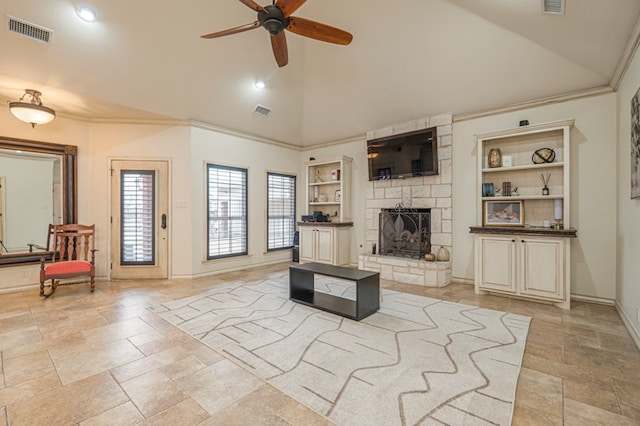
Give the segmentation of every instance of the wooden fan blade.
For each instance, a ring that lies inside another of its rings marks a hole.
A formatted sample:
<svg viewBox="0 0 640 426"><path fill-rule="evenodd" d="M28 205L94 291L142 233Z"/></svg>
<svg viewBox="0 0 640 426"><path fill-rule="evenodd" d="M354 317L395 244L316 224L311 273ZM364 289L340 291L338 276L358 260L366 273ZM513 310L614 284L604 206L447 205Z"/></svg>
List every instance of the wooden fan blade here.
<svg viewBox="0 0 640 426"><path fill-rule="evenodd" d="M256 3L252 0L239 0L239 1L247 6L252 9L256 11L261 11L265 13L268 13L265 8Z"/></svg>
<svg viewBox="0 0 640 426"><path fill-rule="evenodd" d="M284 67L288 62L288 52L286 38L284 31L280 31L277 35L270 37L274 56L279 67Z"/></svg>
<svg viewBox="0 0 640 426"><path fill-rule="evenodd" d="M250 30L257 28L261 26L259 21L255 21L255 22L220 31L208 34L202 35L201 38L210 39L242 32Z"/></svg>
<svg viewBox="0 0 640 426"><path fill-rule="evenodd" d="M276 0L275 6L279 8L283 13L285 17L287 17L294 13L294 12L306 2L306 0Z"/></svg>
<svg viewBox="0 0 640 426"><path fill-rule="evenodd" d="M290 22L286 29L297 34L318 40L343 45L348 45L352 40L353 36L349 33L340 29L324 24L303 18L295 17L290 17Z"/></svg>

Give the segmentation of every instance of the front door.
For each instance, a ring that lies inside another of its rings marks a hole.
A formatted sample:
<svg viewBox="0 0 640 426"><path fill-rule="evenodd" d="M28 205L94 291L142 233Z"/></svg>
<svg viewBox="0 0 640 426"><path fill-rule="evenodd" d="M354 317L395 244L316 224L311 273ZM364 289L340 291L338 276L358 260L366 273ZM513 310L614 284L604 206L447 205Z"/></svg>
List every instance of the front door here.
<svg viewBox="0 0 640 426"><path fill-rule="evenodd" d="M168 212L168 175L169 165L167 161L136 161L112 160L111 168L111 279L162 279L168 277L168 227L169 223Z"/></svg>

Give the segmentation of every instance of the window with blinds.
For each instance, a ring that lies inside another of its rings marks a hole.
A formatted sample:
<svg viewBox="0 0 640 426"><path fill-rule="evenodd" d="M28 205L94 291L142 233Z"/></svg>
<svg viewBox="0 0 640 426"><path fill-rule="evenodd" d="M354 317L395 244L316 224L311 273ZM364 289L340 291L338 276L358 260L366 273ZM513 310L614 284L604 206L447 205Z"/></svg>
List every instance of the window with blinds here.
<svg viewBox="0 0 640 426"><path fill-rule="evenodd" d="M267 251L285 249L293 247L293 240L295 229L295 209L296 201L295 197L296 181L295 176L274 173L268 172L267 177Z"/></svg>
<svg viewBox="0 0 640 426"><path fill-rule="evenodd" d="M207 169L207 259L213 259L247 254L247 179L248 171L245 169L208 164Z"/></svg>
<svg viewBox="0 0 640 426"><path fill-rule="evenodd" d="M121 239L121 251L120 265L155 265L155 230L154 226L155 220L155 172L151 170L122 170L121 175Z"/></svg>

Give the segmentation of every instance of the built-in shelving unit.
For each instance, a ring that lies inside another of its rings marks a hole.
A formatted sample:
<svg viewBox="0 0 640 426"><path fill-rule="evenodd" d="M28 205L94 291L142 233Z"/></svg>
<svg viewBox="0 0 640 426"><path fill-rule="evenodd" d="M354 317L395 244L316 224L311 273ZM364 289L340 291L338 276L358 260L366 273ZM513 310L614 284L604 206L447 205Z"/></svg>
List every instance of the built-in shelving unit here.
<svg viewBox="0 0 640 426"><path fill-rule="evenodd" d="M328 214L328 221L317 222L311 221L301 221L297 223L300 231L300 263L312 262L336 265L350 265L350 230L352 226L351 201L351 171L352 161L350 157L343 156L337 159L327 160L316 160L306 163L306 211L303 215L312 216L314 212L319 212L323 217Z"/></svg>
<svg viewBox="0 0 640 426"><path fill-rule="evenodd" d="M337 159L327 160L315 160L306 163L307 175L307 181L306 200L307 210L306 215L312 215L314 211L321 211L323 215L329 215L331 222L349 222L352 220L351 215L351 172L352 158L344 156Z"/></svg>
<svg viewBox="0 0 640 426"><path fill-rule="evenodd" d="M573 120L520 127L477 135L477 225L469 229L475 236L475 293L495 292L554 303L563 308L570 308L570 239L576 237L576 231L570 228L570 136ZM544 148L551 149L555 157L549 163L536 164L533 160L534 152ZM490 168L489 156L492 151L499 150L503 163ZM510 184L511 194L502 194L505 181ZM547 189L543 191L544 186L541 175L548 179ZM487 194L491 186L495 189L492 195ZM504 223L499 219L504 214Z"/></svg>
<svg viewBox="0 0 640 426"><path fill-rule="evenodd" d="M528 126L477 135L478 145L478 180L480 184L478 190L478 224L483 224L486 201L524 201L524 223L528 226L543 226L546 221L552 223L561 221L563 227L570 227L569 206L570 208L569 180L570 160L569 156L570 136L570 128L574 125L572 120ZM552 163L535 164L532 159L534 152L542 148L550 148L556 154ZM492 149L499 149L504 163L506 157L510 157L512 166L489 167L489 154ZM483 196L482 184L493 183L495 195L491 197ZM510 194L501 194L503 182L510 182L512 190L517 188L517 192ZM541 175L549 176L548 195L543 195ZM556 220L558 204L556 200L561 200L562 218Z"/></svg>

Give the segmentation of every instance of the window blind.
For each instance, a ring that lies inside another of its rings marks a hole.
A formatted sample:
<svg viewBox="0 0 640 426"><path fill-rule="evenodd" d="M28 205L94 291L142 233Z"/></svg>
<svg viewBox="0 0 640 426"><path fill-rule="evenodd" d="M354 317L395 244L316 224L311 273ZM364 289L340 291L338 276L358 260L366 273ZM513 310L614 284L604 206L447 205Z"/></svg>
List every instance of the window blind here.
<svg viewBox="0 0 640 426"><path fill-rule="evenodd" d="M245 169L207 164L207 210L208 214L207 227L207 258L210 259L247 254L247 179L248 171Z"/></svg>
<svg viewBox="0 0 640 426"><path fill-rule="evenodd" d="M274 173L268 172L267 177L267 249L272 250L291 248L293 245L293 238L295 230L295 203L296 205L295 193L296 183L295 176Z"/></svg>
<svg viewBox="0 0 640 426"><path fill-rule="evenodd" d="M155 231L154 227L155 219L155 202L154 198L155 178L155 172L151 170L138 171L132 170L122 170L121 175L121 251L120 265L155 265Z"/></svg>

